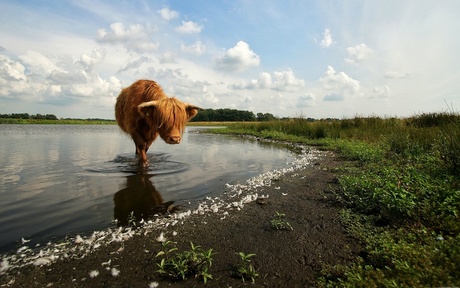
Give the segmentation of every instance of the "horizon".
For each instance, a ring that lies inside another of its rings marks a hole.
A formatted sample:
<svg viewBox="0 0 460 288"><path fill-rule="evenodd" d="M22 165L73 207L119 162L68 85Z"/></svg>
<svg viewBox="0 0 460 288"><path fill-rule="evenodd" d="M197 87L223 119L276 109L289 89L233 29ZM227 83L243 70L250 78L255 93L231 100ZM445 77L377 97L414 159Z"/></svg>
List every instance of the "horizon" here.
<svg viewBox="0 0 460 288"><path fill-rule="evenodd" d="M340 119L364 115L376 115L380 117L409 117L413 115L459 109L460 105L460 54L460 39L455 36L460 26L460 2L455 0L439 1L393 0L375 3L362 0L340 2L328 1L211 1L177 2L164 0L158 1L61 1L38 2L5 0L0 3L0 73L0 114L22 111L31 114L53 114L58 117L114 119L114 104L120 91L138 79L151 79L157 81L168 95L207 109L233 109L272 114L277 117L333 118Z"/></svg>

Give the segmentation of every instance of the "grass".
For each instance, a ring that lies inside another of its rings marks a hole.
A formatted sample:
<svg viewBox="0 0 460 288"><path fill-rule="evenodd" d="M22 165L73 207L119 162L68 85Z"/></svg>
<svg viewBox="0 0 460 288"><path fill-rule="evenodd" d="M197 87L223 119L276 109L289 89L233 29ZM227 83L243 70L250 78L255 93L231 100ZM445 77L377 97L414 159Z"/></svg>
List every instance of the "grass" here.
<svg viewBox="0 0 460 288"><path fill-rule="evenodd" d="M253 284L254 282L255 284L255 278L259 276L252 262L252 257L256 256L256 254L240 252L235 254L239 255L240 259L241 260L239 265L234 267L234 269L233 276L237 278L241 278L244 283L247 280L251 280Z"/></svg>
<svg viewBox="0 0 460 288"><path fill-rule="evenodd" d="M211 267L214 259L215 253L212 248L206 250L201 247L190 242L190 250L180 251L175 247L175 243L171 241L166 241L162 243L162 250L156 254L156 258L161 257L160 261L156 263L157 267L156 273L173 281L186 280L191 277L202 280L205 285L209 280L213 279L213 275L211 273ZM255 278L259 276L253 264L252 259L256 254L240 252L235 254L240 255L240 264L233 266L233 271L230 271L233 277L240 278L243 282L250 280L255 284Z"/></svg>
<svg viewBox="0 0 460 288"><path fill-rule="evenodd" d="M353 161L351 166L342 167L339 177L340 190L335 191L337 199L342 202L345 208L341 217L343 224L349 232L363 243L365 250L355 263L348 266L325 267L318 286L327 287L430 287L460 286L460 116L455 113L427 113L405 118L356 117L351 119L315 121L311 122L304 119L295 119L258 123L235 123L215 133L248 134L263 138L291 141L313 145L336 151L343 157Z"/></svg>
<svg viewBox="0 0 460 288"><path fill-rule="evenodd" d="M155 257L164 256L157 265L158 269L156 272L165 277L175 280L185 280L192 276L202 280L205 284L208 280L213 278L210 269L212 265L214 253L212 248L205 250L200 246L190 242L191 250L180 252L179 253L175 247L169 248L174 243L170 241L162 242L163 249Z"/></svg>
<svg viewBox="0 0 460 288"><path fill-rule="evenodd" d="M276 212L276 213L273 217L270 222L271 227L276 230L293 230L293 229L290 223L283 218L285 218L285 214L284 213Z"/></svg>

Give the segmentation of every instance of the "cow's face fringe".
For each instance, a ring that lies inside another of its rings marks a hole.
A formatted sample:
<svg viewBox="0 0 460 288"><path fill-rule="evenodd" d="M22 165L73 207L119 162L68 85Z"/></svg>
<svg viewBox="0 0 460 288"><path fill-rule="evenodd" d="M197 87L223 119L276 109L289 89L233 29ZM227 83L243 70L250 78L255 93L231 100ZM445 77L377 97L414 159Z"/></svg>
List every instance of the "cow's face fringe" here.
<svg viewBox="0 0 460 288"><path fill-rule="evenodd" d="M159 132L169 133L177 131L182 134L185 128L186 122L190 119L187 110L187 104L186 104L175 98L166 98L159 101L153 106L153 110L150 114L148 118L156 125ZM168 134L163 136L169 136Z"/></svg>

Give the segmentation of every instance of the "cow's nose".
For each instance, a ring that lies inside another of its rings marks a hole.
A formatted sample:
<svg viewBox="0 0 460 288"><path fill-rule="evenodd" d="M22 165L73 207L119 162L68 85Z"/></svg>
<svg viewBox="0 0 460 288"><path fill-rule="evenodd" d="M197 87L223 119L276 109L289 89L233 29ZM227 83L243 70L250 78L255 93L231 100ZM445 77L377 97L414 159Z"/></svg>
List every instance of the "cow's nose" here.
<svg viewBox="0 0 460 288"><path fill-rule="evenodd" d="M181 136L172 136L170 137L171 143L178 144L179 144L181 140Z"/></svg>

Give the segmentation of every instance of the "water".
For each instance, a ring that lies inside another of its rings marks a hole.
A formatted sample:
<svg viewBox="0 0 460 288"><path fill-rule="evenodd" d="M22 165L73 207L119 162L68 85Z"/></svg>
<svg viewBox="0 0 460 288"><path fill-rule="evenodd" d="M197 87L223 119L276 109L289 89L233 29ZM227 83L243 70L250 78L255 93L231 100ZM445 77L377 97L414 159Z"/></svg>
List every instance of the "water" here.
<svg viewBox="0 0 460 288"><path fill-rule="evenodd" d="M0 254L21 246L21 239L30 240L29 245L42 244L71 235L99 230L114 226L115 218L124 224L131 215L139 218L167 209L172 200L175 206L191 205L207 196L218 196L224 192L226 183L233 184L244 181L256 175L276 169L284 168L295 156L287 147L238 137L197 133L205 127L187 127L180 145L169 145L158 139L151 147L148 154L150 165L147 171L139 171L134 154L134 143L115 125L0 125Z"/></svg>

